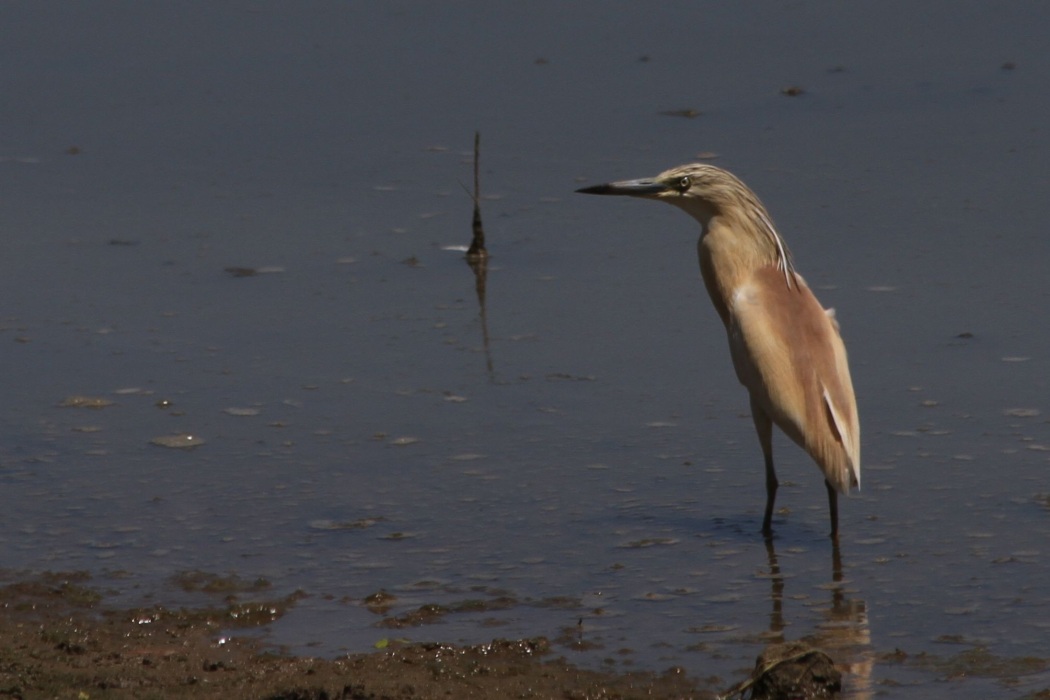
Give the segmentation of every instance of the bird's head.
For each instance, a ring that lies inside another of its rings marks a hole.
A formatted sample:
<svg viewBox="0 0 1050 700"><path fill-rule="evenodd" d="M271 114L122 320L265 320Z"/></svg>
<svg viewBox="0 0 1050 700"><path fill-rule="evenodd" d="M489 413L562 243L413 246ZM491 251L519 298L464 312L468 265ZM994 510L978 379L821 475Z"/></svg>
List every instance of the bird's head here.
<svg viewBox="0 0 1050 700"><path fill-rule="evenodd" d="M579 189L578 193L608 195L623 195L663 201L681 208L693 216L705 226L714 215L732 214L744 209L756 208L764 214L764 209L752 191L730 172L712 165L701 163L694 163L673 168L651 178L613 182Z"/></svg>
<svg viewBox="0 0 1050 700"><path fill-rule="evenodd" d="M694 217L706 232L716 216L723 223L723 229L752 241L783 270L790 286L792 269L789 252L776 230L766 209L752 190L733 174L721 168L703 163L695 163L672 168L652 178L613 182L577 189L578 193L608 195L623 195L662 201L675 205Z"/></svg>

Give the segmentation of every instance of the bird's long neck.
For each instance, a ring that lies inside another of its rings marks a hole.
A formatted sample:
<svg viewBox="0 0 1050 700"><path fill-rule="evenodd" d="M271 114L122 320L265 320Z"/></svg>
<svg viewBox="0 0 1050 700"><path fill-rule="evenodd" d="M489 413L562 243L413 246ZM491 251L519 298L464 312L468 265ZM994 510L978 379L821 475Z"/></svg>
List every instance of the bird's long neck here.
<svg viewBox="0 0 1050 700"><path fill-rule="evenodd" d="M776 267L779 260L776 247L764 236L754 234L751 222L734 220L725 216L717 215L701 222L702 232L698 244L698 254L702 277L712 302L724 324L729 327L732 296L741 286L749 281L756 270L766 267Z"/></svg>

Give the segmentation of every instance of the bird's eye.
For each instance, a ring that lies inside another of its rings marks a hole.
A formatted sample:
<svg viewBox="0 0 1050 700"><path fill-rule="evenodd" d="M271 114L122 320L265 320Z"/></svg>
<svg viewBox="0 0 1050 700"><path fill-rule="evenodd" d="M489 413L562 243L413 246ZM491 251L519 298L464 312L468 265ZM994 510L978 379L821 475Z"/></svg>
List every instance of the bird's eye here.
<svg viewBox="0 0 1050 700"><path fill-rule="evenodd" d="M691 186L691 180L689 176L683 176L679 181L676 186L676 188L679 193L685 193Z"/></svg>

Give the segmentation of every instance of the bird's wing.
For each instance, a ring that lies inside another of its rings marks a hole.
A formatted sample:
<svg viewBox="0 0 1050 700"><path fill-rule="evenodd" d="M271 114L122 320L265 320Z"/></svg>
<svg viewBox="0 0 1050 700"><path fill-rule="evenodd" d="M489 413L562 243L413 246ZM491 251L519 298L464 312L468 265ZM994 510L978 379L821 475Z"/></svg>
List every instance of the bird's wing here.
<svg viewBox="0 0 1050 700"><path fill-rule="evenodd" d="M831 356L825 364L829 370L821 379L824 399L830 416L848 459L848 481L843 486L848 487L851 480L859 489L861 480L859 421L855 397L849 370L846 350L840 334L840 328L832 308L825 311L830 322L827 335Z"/></svg>
<svg viewBox="0 0 1050 700"><path fill-rule="evenodd" d="M859 445L855 439L856 423L851 424L836 407L835 402L826 386L822 385L822 396L829 415L831 419L830 423L842 444L846 454L850 458L847 467L849 477L859 490L860 483Z"/></svg>
<svg viewBox="0 0 1050 700"><path fill-rule="evenodd" d="M860 483L859 425L845 349L838 332L837 323L819 304L801 277L796 276L797 288L787 288L781 275L771 266L759 270L734 292L731 306L730 345L739 379L780 428L815 459L830 482L843 492L852 483Z"/></svg>

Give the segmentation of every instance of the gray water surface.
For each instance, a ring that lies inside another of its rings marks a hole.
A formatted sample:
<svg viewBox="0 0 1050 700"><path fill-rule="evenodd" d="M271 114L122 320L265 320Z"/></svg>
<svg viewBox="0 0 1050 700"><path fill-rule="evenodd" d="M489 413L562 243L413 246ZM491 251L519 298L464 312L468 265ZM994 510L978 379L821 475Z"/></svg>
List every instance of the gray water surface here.
<svg viewBox="0 0 1050 700"><path fill-rule="evenodd" d="M689 4L577 3L94 3L54 5L7 3L0 27L0 229L3 233L0 360L5 370L0 441L0 566L10 571L89 570L121 599L175 604L184 598L170 577L192 569L270 580L275 596L301 589L309 595L267 631L269 641L311 655L364 651L387 637L469 642L534 634L559 639L556 649L578 664L660 670L675 664L703 677L739 678L768 640L811 638L851 666L848 697L1017 697L1050 685L1050 525L1046 204L1050 62L1044 46L1050 6L969 2ZM775 445L782 485L772 550L758 536L763 498L761 456L720 325L698 278L695 223L668 206L573 195L580 185L649 175L702 156L737 173L762 196L820 301L838 309L862 415L863 491L841 503L843 538L837 554L828 542L825 491L809 458L779 435ZM473 131L482 132L482 208L490 249L484 315L461 247L468 244ZM381 589L397 595L396 615L433 602L461 609L434 625L388 630L360 601ZM157 447L150 440L179 433L204 441L192 451ZM101 410L61 406L78 394L114 402ZM237 278L226 267L254 268L260 274Z"/></svg>

